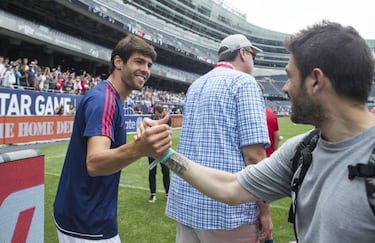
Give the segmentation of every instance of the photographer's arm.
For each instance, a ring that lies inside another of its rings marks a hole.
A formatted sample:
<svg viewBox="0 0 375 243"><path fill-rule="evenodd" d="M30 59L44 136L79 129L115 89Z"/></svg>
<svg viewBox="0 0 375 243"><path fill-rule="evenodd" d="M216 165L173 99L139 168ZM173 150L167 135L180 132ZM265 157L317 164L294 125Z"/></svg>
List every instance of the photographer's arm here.
<svg viewBox="0 0 375 243"><path fill-rule="evenodd" d="M178 153L174 152L164 164L180 177L185 180L198 190L210 197L224 203L231 205L237 205L245 202L258 200L256 198L244 189L238 182L235 174L230 173L210 168L197 164Z"/></svg>

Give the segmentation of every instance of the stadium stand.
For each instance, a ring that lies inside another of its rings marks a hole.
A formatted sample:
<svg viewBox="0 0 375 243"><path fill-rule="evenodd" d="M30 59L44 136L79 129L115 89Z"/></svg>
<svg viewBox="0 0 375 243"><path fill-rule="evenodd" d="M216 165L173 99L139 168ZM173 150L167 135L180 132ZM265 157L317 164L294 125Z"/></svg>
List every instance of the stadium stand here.
<svg viewBox="0 0 375 243"><path fill-rule="evenodd" d="M284 68L288 60L288 54L282 44L289 34L268 30L254 25L246 21L246 14L236 9L232 8L228 2L223 0L178 0L174 1L160 0L115 0L111 1L99 0L54 0L48 1L32 0L24 1L2 0L0 4L0 42L2 47L0 54L13 60L22 57L37 58L41 66L56 67L60 65L63 70L69 70L79 74L87 71L96 77L105 78L108 72L110 51L118 40L130 33L140 36L155 46L158 56L150 79L147 84L151 88L158 90L173 91L172 93L184 92L197 77L211 69L217 60L216 50L220 40L227 35L241 32L264 51L256 57L254 75L266 88L267 100L280 103L273 102L275 107L282 105L288 106L288 102L281 89L286 79ZM375 40L368 40L369 46L375 51ZM375 101L374 88L370 102Z"/></svg>

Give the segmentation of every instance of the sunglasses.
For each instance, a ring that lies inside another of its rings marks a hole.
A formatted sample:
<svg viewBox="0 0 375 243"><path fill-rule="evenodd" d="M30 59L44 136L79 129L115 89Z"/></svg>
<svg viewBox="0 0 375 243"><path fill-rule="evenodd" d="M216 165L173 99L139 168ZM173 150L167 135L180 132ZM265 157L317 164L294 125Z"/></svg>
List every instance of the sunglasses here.
<svg viewBox="0 0 375 243"><path fill-rule="evenodd" d="M255 60L256 54L249 49L245 48L244 49L246 52L251 54L252 56L253 62Z"/></svg>

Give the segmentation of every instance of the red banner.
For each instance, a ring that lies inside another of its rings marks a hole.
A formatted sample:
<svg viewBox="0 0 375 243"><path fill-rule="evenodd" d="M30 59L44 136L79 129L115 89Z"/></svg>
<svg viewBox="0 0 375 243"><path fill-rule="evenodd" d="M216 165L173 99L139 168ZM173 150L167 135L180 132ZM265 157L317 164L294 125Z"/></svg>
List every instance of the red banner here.
<svg viewBox="0 0 375 243"><path fill-rule="evenodd" d="M23 117L15 116L8 117L2 117L0 121L0 144L8 144L47 140L56 139L69 138L71 134L73 126L74 116L21 116Z"/></svg>
<svg viewBox="0 0 375 243"><path fill-rule="evenodd" d="M23 143L49 140L70 138L73 127L74 116L0 116L0 144L6 144ZM140 118L143 119L143 116L134 115L136 116L126 116L127 130L128 133L135 132L136 120ZM182 125L182 115L171 115L171 128L180 128ZM144 115L145 117L149 115Z"/></svg>

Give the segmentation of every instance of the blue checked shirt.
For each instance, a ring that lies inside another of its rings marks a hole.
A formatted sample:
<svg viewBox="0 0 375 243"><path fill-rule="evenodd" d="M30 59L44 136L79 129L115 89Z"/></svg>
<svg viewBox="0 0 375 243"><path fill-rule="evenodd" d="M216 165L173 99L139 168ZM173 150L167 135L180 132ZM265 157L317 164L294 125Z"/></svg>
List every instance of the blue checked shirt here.
<svg viewBox="0 0 375 243"><path fill-rule="evenodd" d="M239 171L245 167L240 147L253 144L260 144L269 145L268 131L266 121L264 100L257 82L252 76L236 70L224 67L217 67L194 82L188 90L184 106L183 123L177 151L181 153L190 159L205 166L214 168L234 173ZM248 203L235 206L229 206L209 198L195 189L173 173L171 182L166 210L166 215L180 223L193 228L205 230L215 229L230 230L244 224L257 224L257 208L256 203Z"/></svg>

